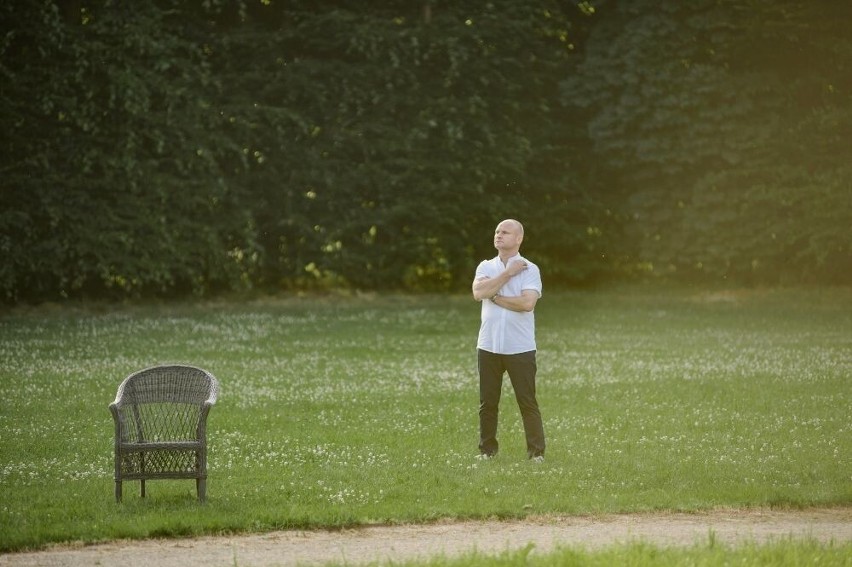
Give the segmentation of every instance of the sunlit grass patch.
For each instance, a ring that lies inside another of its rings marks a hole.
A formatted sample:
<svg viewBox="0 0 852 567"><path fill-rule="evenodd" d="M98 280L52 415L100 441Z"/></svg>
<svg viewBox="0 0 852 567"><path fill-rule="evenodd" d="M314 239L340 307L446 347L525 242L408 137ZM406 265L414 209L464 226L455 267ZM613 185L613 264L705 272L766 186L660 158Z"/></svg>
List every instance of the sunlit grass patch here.
<svg viewBox="0 0 852 567"><path fill-rule="evenodd" d="M799 541L785 540L766 544L749 544L735 547L720 545L712 542L698 544L688 547L660 547L640 542L610 546L603 549L586 549L582 547L564 547L551 552L540 553L531 545L519 550L505 551L498 553L476 552L457 557L438 557L425 560L394 561L393 565L399 567L589 567L609 567L615 565L629 565L635 567L680 567L684 565L698 565L708 567L726 567L732 565L748 567L773 567L781 565L814 565L834 567L846 567L849 563L849 558L852 553L852 544L825 545L812 540ZM375 562L364 565L376 567L384 563ZM326 567L341 565L341 563L327 563Z"/></svg>

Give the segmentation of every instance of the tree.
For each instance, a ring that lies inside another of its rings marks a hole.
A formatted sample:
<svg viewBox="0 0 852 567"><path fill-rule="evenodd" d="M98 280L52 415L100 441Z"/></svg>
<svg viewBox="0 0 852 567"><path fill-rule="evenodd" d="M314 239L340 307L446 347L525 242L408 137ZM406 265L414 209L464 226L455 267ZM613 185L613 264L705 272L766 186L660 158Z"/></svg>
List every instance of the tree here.
<svg viewBox="0 0 852 567"><path fill-rule="evenodd" d="M839 211L848 210L850 197L848 148L842 142L852 125L850 67L852 44L842 30L850 9L845 4L832 2L765 1L737 2L709 0L684 4L663 4L647 1L609 3L588 41L586 57L577 74L564 81L565 102L589 114L588 128L596 159L604 164L615 190L611 204L625 222L625 241L634 243L632 264L660 274L702 279L726 278L743 282L848 281L849 272L838 268L852 260L848 222Z"/></svg>
<svg viewBox="0 0 852 567"><path fill-rule="evenodd" d="M185 34L185 22L169 19L170 7L147 4L85 5L78 23L62 17L53 2L4 4L4 21L16 23L2 50L2 119L7 138L3 159L4 199L0 215L8 257L0 276L7 299L112 293L118 295L232 287L245 278L252 252L250 218L232 205L239 200L219 169L219 158L230 151L228 141L214 134L221 119L212 108L217 88L206 63L203 47Z"/></svg>
<svg viewBox="0 0 852 567"><path fill-rule="evenodd" d="M501 215L535 214L554 195L563 191L561 173L545 179L533 164L546 162L554 170L561 159L549 130L559 79L571 53L567 43L570 22L560 3L547 1L526 5L506 0L483 4L385 2L371 7L335 2L259 6L229 32L216 65L227 87L223 105L247 154L256 158L246 176L256 200L259 236L267 253L266 280L306 285L305 277L370 288L443 289L466 286L482 248L471 243L484 241ZM252 57L251 70L243 63Z"/></svg>

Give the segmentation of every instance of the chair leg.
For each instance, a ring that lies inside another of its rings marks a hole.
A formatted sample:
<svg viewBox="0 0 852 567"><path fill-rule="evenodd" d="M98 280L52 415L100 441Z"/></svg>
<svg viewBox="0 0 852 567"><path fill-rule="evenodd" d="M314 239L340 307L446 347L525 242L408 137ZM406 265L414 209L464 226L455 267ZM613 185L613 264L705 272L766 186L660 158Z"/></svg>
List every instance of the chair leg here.
<svg viewBox="0 0 852 567"><path fill-rule="evenodd" d="M141 481L140 479L141 491L141 497L144 498L145 498L146 494L146 488L145 481L143 478Z"/></svg>
<svg viewBox="0 0 852 567"><path fill-rule="evenodd" d="M122 500L122 481L120 480L116 480L115 483L115 494L116 502L121 502Z"/></svg>
<svg viewBox="0 0 852 567"><path fill-rule="evenodd" d="M200 478L196 479L198 500L201 502L206 502L206 479Z"/></svg>

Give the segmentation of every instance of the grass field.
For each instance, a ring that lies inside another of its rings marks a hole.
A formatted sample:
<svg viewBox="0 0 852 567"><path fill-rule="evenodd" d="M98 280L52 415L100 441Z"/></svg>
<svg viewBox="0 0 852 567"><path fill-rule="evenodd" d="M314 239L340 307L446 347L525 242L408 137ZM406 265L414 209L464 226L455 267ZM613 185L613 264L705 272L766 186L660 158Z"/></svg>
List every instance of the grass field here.
<svg viewBox="0 0 852 567"><path fill-rule="evenodd" d="M407 296L316 297L194 304L64 307L12 310L0 318L0 550L16 550L59 541L149 537L462 518L765 506L850 505L852 491L852 290L705 292L674 290L631 289L546 294L538 304L539 396L548 440L547 461L539 466L527 461L518 411L507 379L500 421L501 453L493 462L476 461L478 393L474 354L480 306L467 297ZM208 503L196 503L193 481L150 481L146 500L138 498L138 483L126 483L123 505L113 502L112 422L108 407L121 380L132 371L165 361L200 365L219 377L223 391L210 415Z"/></svg>
<svg viewBox="0 0 852 567"><path fill-rule="evenodd" d="M642 543L615 545L603 550L592 551L579 548L566 548L542 555L532 555L532 548L495 554L470 554L456 558L441 557L429 560L394 563L394 567L610 567L616 565L635 567L681 567L685 566L726 567L733 565L741 567L775 567L782 565L833 567L844 567L849 565L852 545L824 545L811 541L783 541L766 545L749 545L734 547L712 544L704 544L686 548L662 548Z"/></svg>

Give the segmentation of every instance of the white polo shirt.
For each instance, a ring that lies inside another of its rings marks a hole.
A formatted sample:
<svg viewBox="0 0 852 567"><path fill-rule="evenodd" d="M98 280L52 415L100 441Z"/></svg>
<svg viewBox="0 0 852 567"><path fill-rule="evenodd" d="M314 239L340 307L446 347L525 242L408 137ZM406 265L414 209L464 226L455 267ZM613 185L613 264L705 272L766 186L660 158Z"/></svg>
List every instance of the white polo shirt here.
<svg viewBox="0 0 852 567"><path fill-rule="evenodd" d="M526 312L515 312L499 306L489 300L482 300L481 325L476 348L498 354L516 354L536 350L534 311ZM522 295L523 290L535 290L541 297L542 285L539 267L519 254L509 259L509 262L518 259L527 262L528 268L511 278L499 291L499 295L511 297ZM482 261L477 268L475 279L494 278L500 275L506 267L498 256L490 260Z"/></svg>

